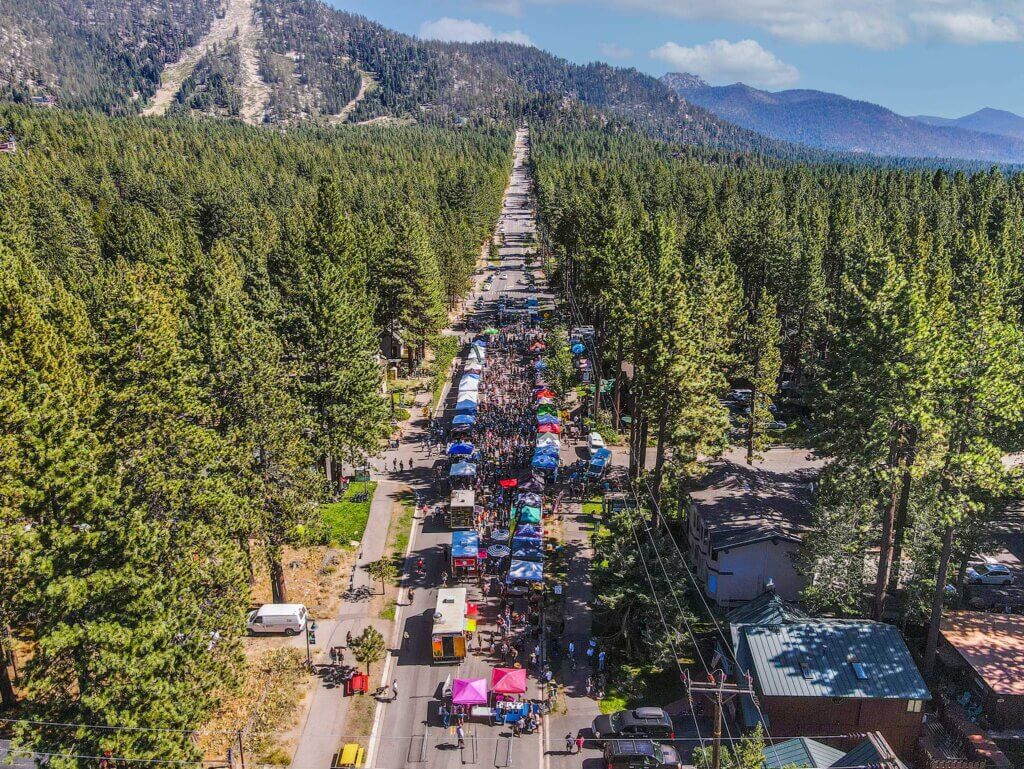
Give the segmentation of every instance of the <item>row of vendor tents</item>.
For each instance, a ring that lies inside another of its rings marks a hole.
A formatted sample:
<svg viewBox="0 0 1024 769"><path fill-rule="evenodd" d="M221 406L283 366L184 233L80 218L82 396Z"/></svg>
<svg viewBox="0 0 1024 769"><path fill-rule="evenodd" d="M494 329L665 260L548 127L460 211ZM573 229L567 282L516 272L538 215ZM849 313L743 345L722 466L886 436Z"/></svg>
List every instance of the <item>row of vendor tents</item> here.
<svg viewBox="0 0 1024 769"><path fill-rule="evenodd" d="M458 439L449 444L448 453L452 460L449 470L449 478L473 478L476 474L476 461L478 454L473 444L466 437L475 425L479 408L480 381L486 361L486 340L482 338L472 341L458 389L455 412L452 422L452 434Z"/></svg>

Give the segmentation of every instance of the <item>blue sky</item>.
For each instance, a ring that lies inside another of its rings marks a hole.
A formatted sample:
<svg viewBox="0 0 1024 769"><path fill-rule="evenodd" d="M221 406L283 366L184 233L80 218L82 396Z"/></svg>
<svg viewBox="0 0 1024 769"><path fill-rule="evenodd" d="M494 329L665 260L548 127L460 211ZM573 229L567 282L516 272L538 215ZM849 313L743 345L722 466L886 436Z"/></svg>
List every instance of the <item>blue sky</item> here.
<svg viewBox="0 0 1024 769"><path fill-rule="evenodd" d="M403 32L446 39L472 40L490 38L527 42L576 62L601 60L655 74L684 70L698 73L714 85L739 81L773 90L793 87L826 90L882 104L902 114L928 114L955 117L989 106L1024 114L1024 0L328 0L332 5L361 14Z"/></svg>

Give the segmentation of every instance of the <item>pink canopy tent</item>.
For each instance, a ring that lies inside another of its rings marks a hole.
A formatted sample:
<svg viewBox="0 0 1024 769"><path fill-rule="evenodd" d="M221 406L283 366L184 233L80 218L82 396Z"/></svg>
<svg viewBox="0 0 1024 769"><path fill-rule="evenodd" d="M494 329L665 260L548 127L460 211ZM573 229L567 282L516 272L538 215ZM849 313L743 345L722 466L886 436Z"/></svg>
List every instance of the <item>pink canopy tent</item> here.
<svg viewBox="0 0 1024 769"><path fill-rule="evenodd" d="M545 424L538 427L538 433L548 433L561 434L561 426L554 424Z"/></svg>
<svg viewBox="0 0 1024 769"><path fill-rule="evenodd" d="M525 668L495 668L492 672L491 688L493 692L501 694L525 694L527 686L527 672Z"/></svg>
<svg viewBox="0 0 1024 769"><path fill-rule="evenodd" d="M488 700L487 683L486 679L455 679L453 683L452 692L452 700L453 704L464 705L471 705L486 704Z"/></svg>

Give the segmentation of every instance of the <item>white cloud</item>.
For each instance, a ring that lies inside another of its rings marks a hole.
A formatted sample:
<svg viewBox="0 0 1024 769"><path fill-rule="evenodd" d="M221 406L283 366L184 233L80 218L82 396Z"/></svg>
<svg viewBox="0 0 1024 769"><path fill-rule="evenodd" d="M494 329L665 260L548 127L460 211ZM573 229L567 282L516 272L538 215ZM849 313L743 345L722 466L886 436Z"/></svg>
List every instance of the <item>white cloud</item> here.
<svg viewBox="0 0 1024 769"><path fill-rule="evenodd" d="M917 14L912 16L925 33L936 38L963 45L1016 42L1024 39L1023 24L1007 16L996 17L972 12L930 12Z"/></svg>
<svg viewBox="0 0 1024 769"><path fill-rule="evenodd" d="M448 17L443 17L434 21L423 22L419 30L419 38L468 43L487 41L495 41L516 43L524 45L533 45L530 39L523 31L496 32L489 26L485 24L466 19L456 19Z"/></svg>
<svg viewBox="0 0 1024 769"><path fill-rule="evenodd" d="M691 47L686 47L670 42L650 51L650 56L667 63L676 70L700 75L708 81L722 83L741 81L751 85L767 87L783 87L791 85L799 80L800 74L797 68L782 61L774 54L766 50L755 40L742 40L735 43L722 39Z"/></svg>
<svg viewBox="0 0 1024 769"><path fill-rule="evenodd" d="M602 43L599 47L599 52L602 57L614 60L620 60L632 58L635 52L631 49L614 43Z"/></svg>
<svg viewBox="0 0 1024 769"><path fill-rule="evenodd" d="M846 44L879 49L895 48L917 40L937 39L956 44L1005 43L1024 39L1024 3L1020 0L469 0L481 7L505 6L509 12L521 13L527 5L573 5L581 7L600 5L628 13L646 13L694 21L753 25L782 40L806 44Z"/></svg>

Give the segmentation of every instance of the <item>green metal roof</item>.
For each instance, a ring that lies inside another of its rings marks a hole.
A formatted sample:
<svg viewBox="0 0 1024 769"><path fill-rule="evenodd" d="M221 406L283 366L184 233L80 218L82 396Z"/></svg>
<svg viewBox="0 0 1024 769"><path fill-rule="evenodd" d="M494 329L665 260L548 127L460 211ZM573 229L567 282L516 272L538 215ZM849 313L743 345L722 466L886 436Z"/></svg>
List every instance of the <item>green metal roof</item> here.
<svg viewBox="0 0 1024 769"><path fill-rule="evenodd" d="M799 769L829 767L844 756L844 752L809 738L799 737L773 745L766 745L763 751L765 762L765 769L783 769L783 767L795 767Z"/></svg>
<svg viewBox="0 0 1024 769"><path fill-rule="evenodd" d="M867 739L858 745L852 750L830 765L836 769L850 769L858 767L882 766L883 757L871 740ZM899 769L906 769L906 765L897 759L896 763Z"/></svg>
<svg viewBox="0 0 1024 769"><path fill-rule="evenodd" d="M930 699L930 693L898 630L893 626L877 622L815 619L797 623L758 626L744 625L739 627L744 655L748 654L759 691L766 696L861 698ZM858 676L853 663L859 663L865 675Z"/></svg>

